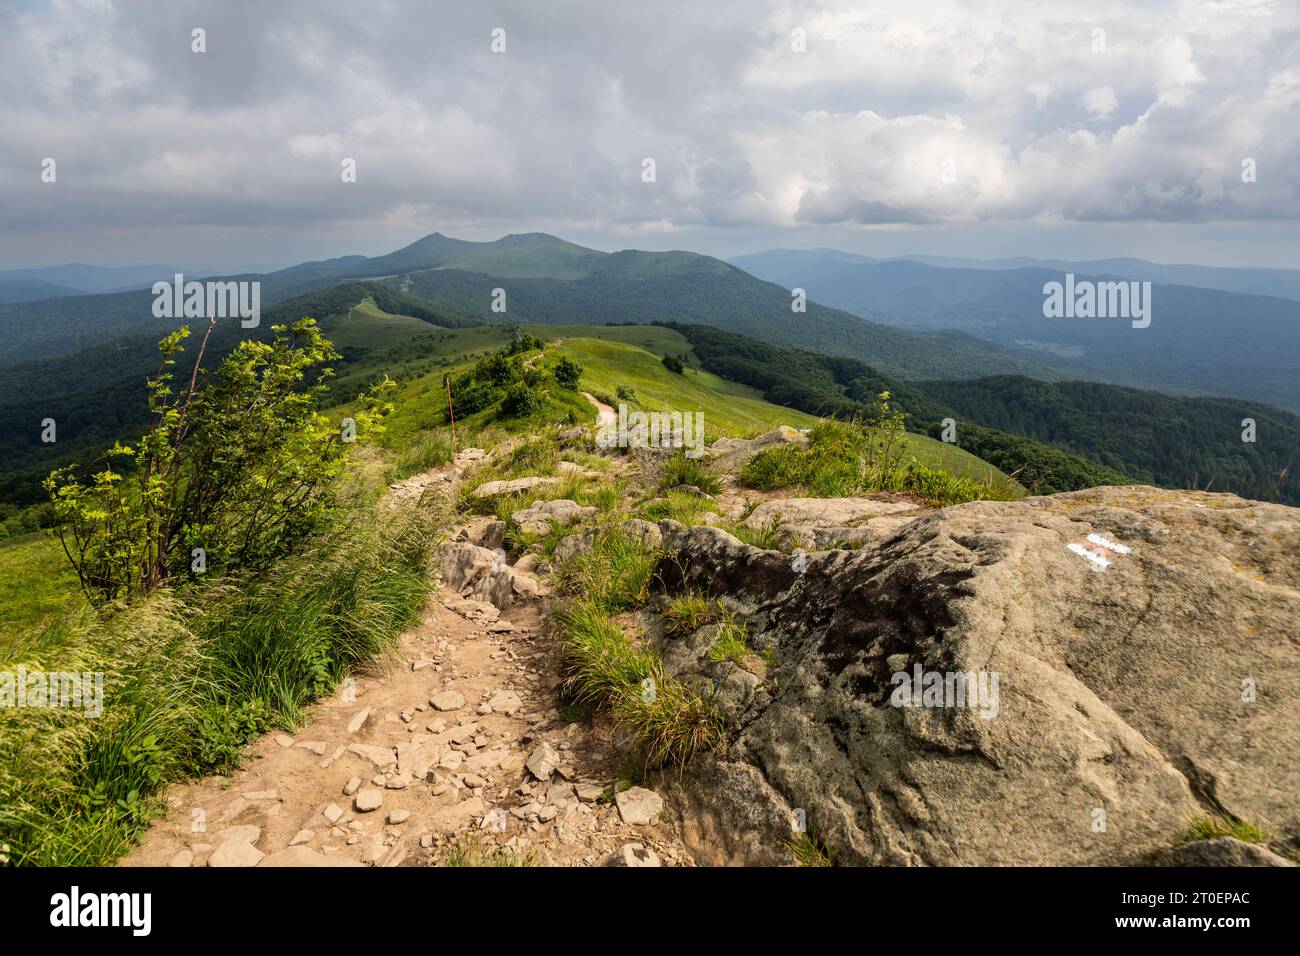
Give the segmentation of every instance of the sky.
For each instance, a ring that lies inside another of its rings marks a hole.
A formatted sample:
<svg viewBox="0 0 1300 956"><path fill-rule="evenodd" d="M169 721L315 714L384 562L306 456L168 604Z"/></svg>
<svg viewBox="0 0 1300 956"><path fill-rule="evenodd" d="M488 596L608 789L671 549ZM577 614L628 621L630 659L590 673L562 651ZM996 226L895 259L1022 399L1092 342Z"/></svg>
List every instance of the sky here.
<svg viewBox="0 0 1300 956"><path fill-rule="evenodd" d="M0 0L0 270L80 261L106 265L151 262L270 268L312 258L389 252L433 231L472 240L539 230L602 249L689 249L723 257L770 248L835 247L873 255L1140 257L1166 262L1300 267L1300 7L1298 0L1086 0L927 0L803 3L732 0L677 2L359 0ZM355 162L355 182L343 181L346 161Z"/></svg>

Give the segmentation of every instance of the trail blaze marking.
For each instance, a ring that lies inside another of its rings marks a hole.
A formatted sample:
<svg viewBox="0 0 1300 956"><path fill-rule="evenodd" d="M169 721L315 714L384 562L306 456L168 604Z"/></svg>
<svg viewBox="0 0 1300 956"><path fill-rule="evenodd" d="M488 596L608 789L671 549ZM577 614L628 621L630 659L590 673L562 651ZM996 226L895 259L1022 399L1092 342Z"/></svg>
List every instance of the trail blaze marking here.
<svg viewBox="0 0 1300 956"><path fill-rule="evenodd" d="M1131 547L1111 541L1098 533L1090 533L1084 542L1076 542L1068 544L1066 549L1084 558L1099 572L1106 570L1115 560L1132 552Z"/></svg>

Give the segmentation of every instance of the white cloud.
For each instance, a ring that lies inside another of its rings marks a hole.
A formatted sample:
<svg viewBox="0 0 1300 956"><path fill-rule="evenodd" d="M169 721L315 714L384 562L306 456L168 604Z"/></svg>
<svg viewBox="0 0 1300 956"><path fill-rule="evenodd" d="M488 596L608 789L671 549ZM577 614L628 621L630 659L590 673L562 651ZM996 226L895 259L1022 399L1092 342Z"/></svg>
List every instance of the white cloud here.
<svg viewBox="0 0 1300 956"><path fill-rule="evenodd" d="M359 230L529 223L559 232L568 224L614 236L703 228L726 230L1028 222L1232 222L1300 219L1300 196L1291 171L1300 166L1300 13L1294 5L1200 0L1144 4L1058 0L1013 5L985 0L838 0L826 3L726 0L664 12L655 5L503 2L437 7L411 0L357 7L351 0L221 4L151 0L122 4L58 0L47 9L0 10L0 207L0 249L83 240L98 229L304 228L346 236ZM58 186L39 183L37 163L49 154L61 162ZM488 31L499 24L510 30L510 53L492 55ZM1259 161L1259 182L1240 183L1240 162L1247 155ZM190 28L208 29L208 54L190 52ZM342 157L358 159L358 183L339 183ZM655 156L659 181L642 183L640 162ZM806 31L806 53L790 49L793 29ZM1091 48L1097 28L1106 30L1106 51Z"/></svg>

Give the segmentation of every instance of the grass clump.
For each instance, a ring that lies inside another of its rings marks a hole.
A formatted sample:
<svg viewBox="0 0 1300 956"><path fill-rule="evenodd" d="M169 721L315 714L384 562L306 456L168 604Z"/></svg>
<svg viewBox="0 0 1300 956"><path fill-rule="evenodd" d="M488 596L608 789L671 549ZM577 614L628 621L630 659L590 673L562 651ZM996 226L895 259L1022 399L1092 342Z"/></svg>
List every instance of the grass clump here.
<svg viewBox="0 0 1300 956"><path fill-rule="evenodd" d="M740 523L729 523L725 525L724 529L746 544L765 550L784 550L784 539L781 532L782 526L779 518L774 518L768 523L756 528Z"/></svg>
<svg viewBox="0 0 1300 956"><path fill-rule="evenodd" d="M604 609L584 600L556 613L565 650L564 689L573 700L592 705L597 711L607 714L615 723L631 731L644 749L647 766L685 765L694 755L723 745L723 724L714 704L668 674L661 659L651 651L635 647Z"/></svg>
<svg viewBox="0 0 1300 956"><path fill-rule="evenodd" d="M1249 843L1266 843L1269 838L1268 834L1257 826L1244 821L1207 814L1206 816L1192 820L1187 829L1180 837L1179 844L1222 837L1230 837Z"/></svg>
<svg viewBox="0 0 1300 956"><path fill-rule="evenodd" d="M722 483L720 477L698 458L687 457L684 453L678 453L667 460L664 465L659 487L666 489L681 485L692 486L711 496L719 494L722 490Z"/></svg>
<svg viewBox="0 0 1300 956"><path fill-rule="evenodd" d="M652 578L660 556L660 551L618 528L597 530L591 549L562 565L555 574L560 592L581 599L602 612L614 613L641 606L646 602Z"/></svg>
<svg viewBox="0 0 1300 956"><path fill-rule="evenodd" d="M747 664L745 659L753 653L748 643L748 627L730 611L724 610L720 617L718 631L709 650L709 657L715 661L729 661L743 667Z"/></svg>
<svg viewBox="0 0 1300 956"><path fill-rule="evenodd" d="M390 466L386 476L389 483L404 479L450 463L455 455L449 436L441 431L423 431L418 433L408 445L399 452Z"/></svg>
<svg viewBox="0 0 1300 956"><path fill-rule="evenodd" d="M668 634L675 637L685 636L718 619L720 611L715 603L703 595L695 592L691 592L671 599L662 612Z"/></svg>
<svg viewBox="0 0 1300 956"><path fill-rule="evenodd" d="M792 840L788 841L786 845L794 855L798 866L805 867L834 867L834 852L817 838L810 825L807 831L799 834Z"/></svg>
<svg viewBox="0 0 1300 956"><path fill-rule="evenodd" d="M702 516L710 510L710 501L692 493L670 491L665 496L646 503L640 509L643 517L654 522L665 519L677 521L687 526L699 524Z"/></svg>

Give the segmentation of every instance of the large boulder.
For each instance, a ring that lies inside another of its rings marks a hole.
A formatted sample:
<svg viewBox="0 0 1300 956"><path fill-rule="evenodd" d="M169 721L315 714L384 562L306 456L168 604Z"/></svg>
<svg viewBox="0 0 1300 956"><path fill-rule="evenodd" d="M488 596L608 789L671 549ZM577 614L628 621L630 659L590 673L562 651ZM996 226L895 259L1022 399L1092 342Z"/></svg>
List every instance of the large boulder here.
<svg viewBox="0 0 1300 956"><path fill-rule="evenodd" d="M915 503L881 497L797 498L773 499L759 504L744 521L747 526L755 529L779 526L784 544L788 547L799 547L809 550L823 550L833 547L853 547L889 536L922 512Z"/></svg>
<svg viewBox="0 0 1300 956"><path fill-rule="evenodd" d="M539 501L528 507L515 511L509 520L523 533L544 534L555 524L565 528L582 520L592 518L600 512L598 508L581 506L567 498L548 501Z"/></svg>
<svg viewBox="0 0 1300 956"><path fill-rule="evenodd" d="M490 604L500 609L508 607L520 599L525 599L541 593L541 588L536 579L507 565L504 551L495 551L462 542L451 542L443 548L439 562L439 572L445 586L466 598Z"/></svg>
<svg viewBox="0 0 1300 956"><path fill-rule="evenodd" d="M860 552L834 551L807 556L800 570L791 570L787 556L748 547L716 529L665 526L670 553L659 569L668 586L698 586L749 611L751 646L774 651L775 668L738 721L726 762L754 767L771 789L767 820L802 809L810 828L846 863L1008 865L1136 863L1174 846L1193 818L1224 812L1268 830L1279 842L1300 837L1300 713L1293 704L1300 694L1300 510L1215 494L1118 486L1011 502L975 502L928 513ZM692 832L709 833L737 826L733 800L687 773L677 798ZM770 860L771 824L732 841L736 862Z"/></svg>
<svg viewBox="0 0 1300 956"><path fill-rule="evenodd" d="M515 479L492 481L481 484L473 491L474 497L481 499L528 491L534 488L555 483L561 479L555 477L533 476Z"/></svg>
<svg viewBox="0 0 1300 956"><path fill-rule="evenodd" d="M718 438L706 451L706 457L713 462L720 471L737 472L749 458L766 449L788 445L806 446L808 439L806 434L789 426L781 425L753 439Z"/></svg>

